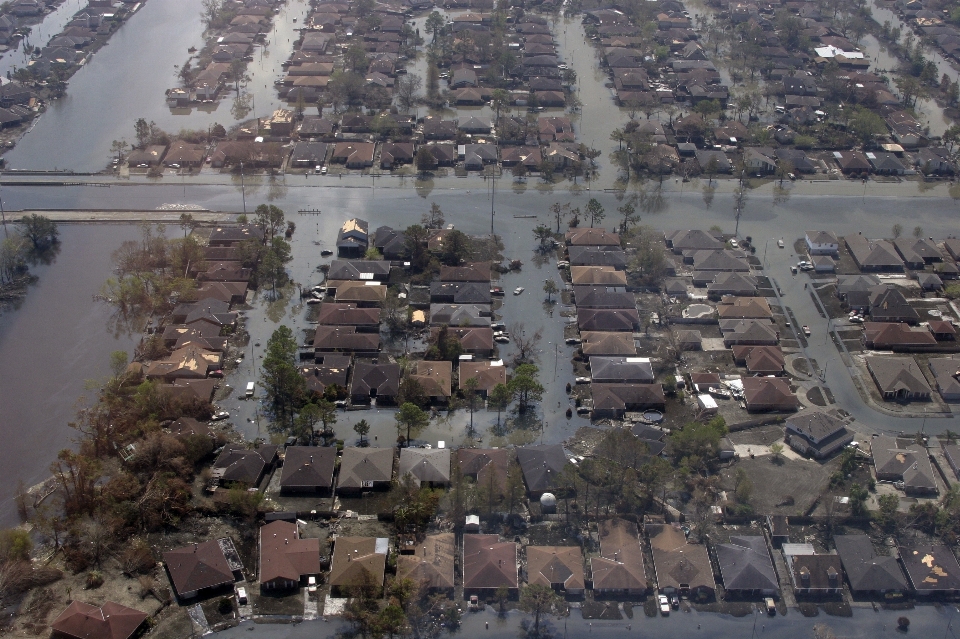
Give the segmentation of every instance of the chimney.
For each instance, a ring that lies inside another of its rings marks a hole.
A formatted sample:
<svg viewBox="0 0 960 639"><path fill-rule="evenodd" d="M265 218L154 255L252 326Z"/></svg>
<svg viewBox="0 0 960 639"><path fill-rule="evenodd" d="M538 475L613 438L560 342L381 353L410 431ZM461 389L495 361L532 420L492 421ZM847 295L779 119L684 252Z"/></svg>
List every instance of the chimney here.
<svg viewBox="0 0 960 639"><path fill-rule="evenodd" d="M838 573L833 566L830 566L827 571L828 579L831 585L836 586L838 581L838 577L839 577Z"/></svg>
<svg viewBox="0 0 960 639"><path fill-rule="evenodd" d="M809 587L810 583L810 572L808 568L804 566L800 570L800 575L802 584L806 587Z"/></svg>

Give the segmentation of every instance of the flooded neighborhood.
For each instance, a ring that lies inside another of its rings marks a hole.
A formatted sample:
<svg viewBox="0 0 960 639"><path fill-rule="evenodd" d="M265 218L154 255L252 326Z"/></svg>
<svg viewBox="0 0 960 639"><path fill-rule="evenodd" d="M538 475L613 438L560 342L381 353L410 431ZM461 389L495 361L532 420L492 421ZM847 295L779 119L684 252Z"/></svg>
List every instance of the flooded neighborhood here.
<svg viewBox="0 0 960 639"><path fill-rule="evenodd" d="M0 466L9 471L0 489L0 635L15 637L361 636L576 637L642 633L675 636L867 637L951 632L960 603L960 428L954 426L960 394L960 186L960 7L948 0L654 0L16 0L0 5L0 408Z"/></svg>

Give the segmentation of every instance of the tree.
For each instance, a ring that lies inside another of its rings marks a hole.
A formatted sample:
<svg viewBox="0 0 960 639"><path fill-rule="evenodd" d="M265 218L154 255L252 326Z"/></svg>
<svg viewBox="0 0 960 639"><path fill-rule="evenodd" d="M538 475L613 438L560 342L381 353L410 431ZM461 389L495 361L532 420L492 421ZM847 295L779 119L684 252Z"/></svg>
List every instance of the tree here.
<svg viewBox="0 0 960 639"><path fill-rule="evenodd" d="M416 405L408 402L401 405L395 416L398 432L398 439L402 434L402 430L406 429L406 438L405 440L408 446L413 435L417 434L428 425L429 421L428 415Z"/></svg>
<svg viewBox="0 0 960 639"><path fill-rule="evenodd" d="M538 369L535 365L527 363L518 365L507 385L518 405L518 411L522 414L526 412L531 404L541 400L545 388L538 382Z"/></svg>
<svg viewBox="0 0 960 639"><path fill-rule="evenodd" d="M525 330L525 324L522 322L511 323L507 328L510 334L513 336L514 344L517 350L515 358L516 363L524 363L535 358L535 355L542 337L542 328L535 331L528 335Z"/></svg>
<svg viewBox="0 0 960 639"><path fill-rule="evenodd" d="M408 111L418 103L418 94L423 86L423 80L420 75L412 73L407 73L398 77L395 88L398 104L404 111Z"/></svg>
<svg viewBox="0 0 960 639"><path fill-rule="evenodd" d="M473 423L474 413L476 407L477 391L479 387L479 379L475 376L468 379L464 382L464 393L467 397L470 416L470 423L468 433L472 435L474 431L474 427Z"/></svg>
<svg viewBox="0 0 960 639"><path fill-rule="evenodd" d="M275 205L259 204L255 210L255 222L264 234L265 240L268 241L274 238L278 231L284 227L285 223L284 211Z"/></svg>
<svg viewBox="0 0 960 639"><path fill-rule="evenodd" d="M410 260L412 270L416 273L422 272L429 264L430 257L427 251L427 244L430 234L428 229L418 224L408 226L404 233L405 239L405 252Z"/></svg>
<svg viewBox="0 0 960 639"><path fill-rule="evenodd" d="M415 157L415 163L418 171L423 177L436 166L436 160L433 155L433 154L427 146L420 146Z"/></svg>
<svg viewBox="0 0 960 639"><path fill-rule="evenodd" d="M556 232L560 233L561 220L570 210L570 203L562 204L556 201L550 208L551 213L555 216L557 229Z"/></svg>
<svg viewBox="0 0 960 639"><path fill-rule="evenodd" d="M552 588L539 584L531 584L523 587L520 597L520 608L534 616L532 636L536 637L540 636L541 616L553 614L558 614L562 606L562 600Z"/></svg>
<svg viewBox="0 0 960 639"><path fill-rule="evenodd" d="M586 205L585 213L589 216L591 229L593 228L595 223L601 222L604 218L605 214L604 209L600 202L594 198L591 198Z"/></svg>
<svg viewBox="0 0 960 639"><path fill-rule="evenodd" d="M635 224L641 220L641 217L636 212L635 204L637 201L637 196L633 196L616 210L623 216L623 220L621 224L621 233L625 233L628 229L630 225Z"/></svg>
<svg viewBox="0 0 960 639"><path fill-rule="evenodd" d="M365 419L361 419L360 421L353 425L353 430L360 436L360 445L362 446L366 445L364 439L370 430L370 426Z"/></svg>
<svg viewBox="0 0 960 639"><path fill-rule="evenodd" d="M491 93L491 105L495 111L495 124L498 124L500 120L500 114L503 107L509 104L510 99L510 95L505 89L494 89Z"/></svg>
<svg viewBox="0 0 960 639"><path fill-rule="evenodd" d="M117 153L117 160L118 164L122 159L122 156L128 145L124 139L119 140L113 140L111 144L111 153Z"/></svg>
<svg viewBox="0 0 960 639"><path fill-rule="evenodd" d="M297 367L296 357L298 349L297 342L290 327L280 326L273 333L267 343L266 352L261 367L261 383L277 417L281 419L288 419L292 428L295 411L302 405L306 392L306 384Z"/></svg>
<svg viewBox="0 0 960 639"><path fill-rule="evenodd" d="M135 121L134 128L135 137L136 137L139 149L145 148L150 141L151 133L151 128L149 123L143 118L140 118Z"/></svg>
<svg viewBox="0 0 960 639"><path fill-rule="evenodd" d="M858 483L854 483L851 487L849 495L849 499L852 513L855 516L863 516L867 514L866 504L869 494L867 490L861 487Z"/></svg>
<svg viewBox="0 0 960 639"><path fill-rule="evenodd" d="M922 237L924 232L922 227L920 226L915 226L913 230L913 236L918 239Z"/></svg>
<svg viewBox="0 0 960 639"><path fill-rule="evenodd" d="M543 287L544 292L547 294L548 303L552 303L552 295L557 293L559 291L558 287L556 283L553 279L547 279L544 284Z"/></svg>
<svg viewBox="0 0 960 639"><path fill-rule="evenodd" d="M492 390L489 399L490 405L496 407L497 411L497 426L500 426L501 411L505 409L513 399L513 394L507 386L502 383L498 383Z"/></svg>
<svg viewBox="0 0 960 639"><path fill-rule="evenodd" d="M778 442L770 445L770 450L772 455L775 461L780 461L784 450L784 445Z"/></svg>
<svg viewBox="0 0 960 639"><path fill-rule="evenodd" d="M186 237L188 232L196 227L196 223L191 213L181 213L179 220L179 226L183 229L184 233L184 237Z"/></svg>
<svg viewBox="0 0 960 639"><path fill-rule="evenodd" d="M39 253L44 251L59 243L59 233L57 225L47 217L36 214L22 216L20 223L21 227L20 232L21 236L32 245L33 252Z"/></svg>
<svg viewBox="0 0 960 639"><path fill-rule="evenodd" d="M549 227L543 224L541 224L533 229L533 233L539 242L541 248L545 248L548 242L553 239L553 233Z"/></svg>
<svg viewBox="0 0 960 639"><path fill-rule="evenodd" d="M900 223L895 223L892 228L892 234L894 239L898 238L902 235L903 231L903 227Z"/></svg>
<svg viewBox="0 0 960 639"><path fill-rule="evenodd" d="M432 11L428 16L425 22L425 29L432 33L433 40L436 41L439 34L446 26L446 20L444 16L437 11Z"/></svg>
<svg viewBox="0 0 960 639"><path fill-rule="evenodd" d="M434 202L432 202L429 212L423 214L421 220L422 226L427 229L442 229L445 224L445 219L441 208Z"/></svg>
<svg viewBox="0 0 960 639"><path fill-rule="evenodd" d="M875 137L887 133L887 128L885 122L881 117L869 109L861 107L857 109L851 117L848 126L852 133L858 137L863 144L869 144Z"/></svg>

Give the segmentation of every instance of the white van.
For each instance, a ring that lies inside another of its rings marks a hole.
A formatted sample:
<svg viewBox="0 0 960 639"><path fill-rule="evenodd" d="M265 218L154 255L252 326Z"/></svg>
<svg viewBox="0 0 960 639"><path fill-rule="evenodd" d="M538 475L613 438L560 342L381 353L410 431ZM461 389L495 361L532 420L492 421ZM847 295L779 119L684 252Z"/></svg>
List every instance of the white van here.
<svg viewBox="0 0 960 639"><path fill-rule="evenodd" d="M254 394L255 382L249 382L246 387L245 398L252 398Z"/></svg>

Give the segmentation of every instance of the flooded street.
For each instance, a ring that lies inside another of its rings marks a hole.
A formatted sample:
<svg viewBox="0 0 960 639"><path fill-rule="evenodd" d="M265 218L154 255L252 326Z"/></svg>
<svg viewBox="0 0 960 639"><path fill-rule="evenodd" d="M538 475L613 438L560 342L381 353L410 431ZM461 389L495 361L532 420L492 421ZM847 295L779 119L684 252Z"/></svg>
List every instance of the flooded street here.
<svg viewBox="0 0 960 639"><path fill-rule="evenodd" d="M148 2L113 35L108 44L71 78L65 98L52 102L33 127L4 158L12 169L66 169L83 172L100 171L108 164L111 142L118 139L134 140L134 123L139 117L153 122L172 134L184 129L205 129L217 122L229 128L238 121L230 110L236 93L227 92L213 108L171 110L166 104L164 90L178 85L177 67L187 61L189 47L203 47L203 28L200 18L201 0L163 0ZM256 49L247 70L252 111L240 119L269 116L281 104L273 85L298 36L293 19L301 23L308 10L307 0L288 0L274 17L273 30L267 34L268 45ZM109 117L105 116L105 105L109 105ZM149 65L149 73L144 72L144 65Z"/></svg>
<svg viewBox="0 0 960 639"><path fill-rule="evenodd" d="M7 78L9 73L28 65L30 58L23 50L24 45L45 47L51 39L62 31L66 25L77 12L87 6L86 0L64 0L55 10L45 16L40 23L32 26L27 37L17 41L16 46L4 54L0 60L0 76Z"/></svg>

